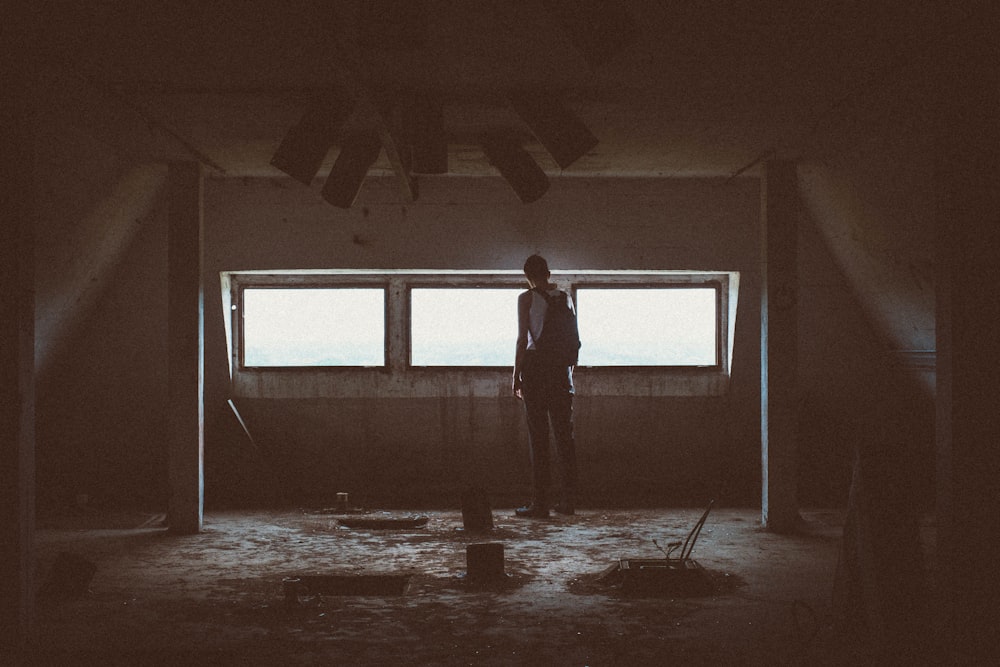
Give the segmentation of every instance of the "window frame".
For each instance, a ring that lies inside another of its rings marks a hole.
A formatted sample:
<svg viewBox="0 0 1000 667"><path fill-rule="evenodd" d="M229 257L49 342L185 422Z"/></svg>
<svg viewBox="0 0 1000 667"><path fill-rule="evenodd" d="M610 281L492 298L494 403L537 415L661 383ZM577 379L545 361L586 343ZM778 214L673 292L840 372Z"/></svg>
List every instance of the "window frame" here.
<svg viewBox="0 0 1000 667"><path fill-rule="evenodd" d="M331 284L325 281L296 281L282 282L269 282L265 284L240 283L238 287L238 306L234 316L238 318L238 346L236 352L238 368L242 370L276 370L305 372L314 369L378 369L383 370L388 367L388 339L389 323L387 314L389 297L388 284L350 283L339 283ZM378 365L345 364L339 365L292 365L266 366L248 365L245 361L245 327L243 326L245 301L244 292L248 290L286 289L373 289L382 291L383 328L382 333L382 363Z"/></svg>
<svg viewBox="0 0 1000 667"><path fill-rule="evenodd" d="M418 280L406 283L406 351L405 360L407 369L413 371L445 369L487 369L508 368L512 365L515 346L512 339L508 353L510 360L509 364L497 366L493 365L482 366L472 365L414 365L413 359L412 311L413 307L412 293L414 289L509 289L515 293L512 301L510 313L510 330L516 335L516 296L527 288L522 275L518 285L508 281L501 284L494 280L452 283L447 283Z"/></svg>
<svg viewBox="0 0 1000 667"><path fill-rule="evenodd" d="M718 280L691 282L676 282L651 284L647 282L639 283L613 283L584 281L574 284L571 294L575 306L579 309L578 293L580 289L587 290L612 289L701 289L710 288L715 291L715 331L714 350L715 362L711 364L686 364L668 365L650 364L628 365L582 365L582 367L594 370L609 369L620 369L638 372L642 372L648 369L670 369L676 371L686 369L705 369L718 370L722 368L722 361L725 351L725 338L722 332L724 319L723 314L725 300L722 289L722 281Z"/></svg>
<svg viewBox="0 0 1000 667"><path fill-rule="evenodd" d="M453 270L309 269L305 270L221 271L220 277L232 393L240 398L296 398L437 397L453 395L488 396L509 395L514 349L510 350L509 366L415 366L411 365L410 290L415 288L528 288L521 270ZM380 287L385 290L384 366L327 366L251 367L243 366L242 289L265 287ZM693 396L722 395L728 391L740 273L736 271L577 270L552 272L552 282L569 291L576 303L578 289L622 288L713 287L716 291L716 365L709 366L579 366L575 374L578 395ZM511 304L511 330L516 328L516 308Z"/></svg>

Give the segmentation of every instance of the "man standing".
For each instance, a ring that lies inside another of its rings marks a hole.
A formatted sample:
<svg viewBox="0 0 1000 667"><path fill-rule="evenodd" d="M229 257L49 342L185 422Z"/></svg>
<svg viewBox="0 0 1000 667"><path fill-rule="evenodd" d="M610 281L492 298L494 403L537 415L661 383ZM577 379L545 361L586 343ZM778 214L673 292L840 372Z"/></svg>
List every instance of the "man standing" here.
<svg viewBox="0 0 1000 667"><path fill-rule="evenodd" d="M512 385L513 394L524 402L529 436L529 444L533 473L533 497L531 503L516 510L517 517L548 518L550 508L561 514L573 515L576 489L576 461L572 417L572 406L574 391L572 375L580 345L573 302L570 296L548 281L551 275L546 260L538 255L531 255L524 264L524 272L530 288L518 296L518 331ZM550 420L555 437L561 483L559 499L552 505L549 436Z"/></svg>

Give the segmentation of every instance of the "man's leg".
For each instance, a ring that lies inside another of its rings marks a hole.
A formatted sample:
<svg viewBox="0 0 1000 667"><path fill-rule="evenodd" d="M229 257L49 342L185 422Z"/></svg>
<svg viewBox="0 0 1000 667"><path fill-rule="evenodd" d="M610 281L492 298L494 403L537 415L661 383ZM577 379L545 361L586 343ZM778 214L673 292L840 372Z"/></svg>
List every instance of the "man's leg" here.
<svg viewBox="0 0 1000 667"><path fill-rule="evenodd" d="M528 445L531 451L531 459L532 481L535 495L534 504L548 510L549 488L552 482L552 476L549 449L549 412L545 406L545 402L540 400L536 396L535 400L525 400L524 405L528 420Z"/></svg>
<svg viewBox="0 0 1000 667"><path fill-rule="evenodd" d="M532 506L542 512L548 513L549 489L551 481L549 439L549 419L546 403L541 396L526 396L524 400L529 438L529 447L532 465L533 483L533 495Z"/></svg>
<svg viewBox="0 0 1000 667"><path fill-rule="evenodd" d="M562 392L550 402L550 412L559 460L561 491L560 501L556 505L556 511L565 514L574 514L577 485L577 469L572 412L573 395L568 392Z"/></svg>

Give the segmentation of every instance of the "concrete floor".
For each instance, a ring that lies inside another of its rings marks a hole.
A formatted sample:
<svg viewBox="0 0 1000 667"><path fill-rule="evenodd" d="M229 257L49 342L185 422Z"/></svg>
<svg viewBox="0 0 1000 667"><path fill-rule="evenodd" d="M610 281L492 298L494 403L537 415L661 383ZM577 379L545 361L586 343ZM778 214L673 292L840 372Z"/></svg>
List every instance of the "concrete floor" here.
<svg viewBox="0 0 1000 667"><path fill-rule="evenodd" d="M277 664L564 665L725 664L848 664L863 656L863 648L832 631L830 603L843 517L840 511L806 511L801 532L789 537L762 531L758 509L714 508L692 554L707 572L714 590L703 596L632 596L601 576L621 558L660 557L655 544L683 538L701 513L700 509L584 510L572 517L532 520L515 518L511 509L493 509L495 529L485 536L465 533L460 511L368 513L365 517L427 515L426 526L401 530L345 528L328 509L208 513L202 534L171 536L162 527L162 515L82 509L42 521L37 534L40 583L47 578L60 551L81 555L98 566L84 596L73 599L58 595L39 600L37 664ZM375 596L303 595L291 606L283 594L283 578L297 575L391 573L412 575L404 594ZM506 579L499 585L473 585L465 579L467 543L496 541L504 545Z"/></svg>

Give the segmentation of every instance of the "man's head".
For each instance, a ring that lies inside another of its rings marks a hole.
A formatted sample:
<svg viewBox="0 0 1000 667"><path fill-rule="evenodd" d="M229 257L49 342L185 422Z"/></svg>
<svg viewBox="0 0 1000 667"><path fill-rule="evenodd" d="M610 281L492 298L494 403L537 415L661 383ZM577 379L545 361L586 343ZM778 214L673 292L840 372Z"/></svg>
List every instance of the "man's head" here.
<svg viewBox="0 0 1000 667"><path fill-rule="evenodd" d="M525 261L523 269L526 277L532 286L545 284L551 275L546 260L538 254L533 254Z"/></svg>

